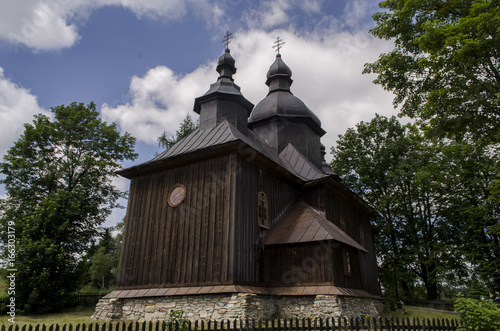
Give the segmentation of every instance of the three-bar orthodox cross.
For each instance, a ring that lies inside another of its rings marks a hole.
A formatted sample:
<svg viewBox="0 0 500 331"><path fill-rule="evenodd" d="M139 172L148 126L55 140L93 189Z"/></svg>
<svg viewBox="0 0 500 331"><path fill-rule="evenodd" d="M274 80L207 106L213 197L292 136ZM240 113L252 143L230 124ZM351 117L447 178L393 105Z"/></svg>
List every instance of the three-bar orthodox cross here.
<svg viewBox="0 0 500 331"><path fill-rule="evenodd" d="M228 47L233 38L233 33L232 33L228 31L227 31L222 41L223 43L224 45L225 43L225 48L228 49Z"/></svg>
<svg viewBox="0 0 500 331"><path fill-rule="evenodd" d="M283 46L286 43L278 36L272 47L273 48L274 48L278 55L280 54L280 50Z"/></svg>

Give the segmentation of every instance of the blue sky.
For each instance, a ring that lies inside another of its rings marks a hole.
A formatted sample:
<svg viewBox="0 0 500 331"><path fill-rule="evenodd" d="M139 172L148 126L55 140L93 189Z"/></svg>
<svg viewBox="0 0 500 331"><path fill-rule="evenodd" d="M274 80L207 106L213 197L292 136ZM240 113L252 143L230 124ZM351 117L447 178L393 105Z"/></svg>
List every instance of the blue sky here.
<svg viewBox="0 0 500 331"><path fill-rule="evenodd" d="M227 29L234 33L234 39L230 46L238 70L234 78L245 97L255 104L266 96L265 74L274 60L273 42L278 35L286 41L281 56L293 71L292 92L306 103L319 117L327 133L321 140L328 150L340 135L360 121L370 121L376 113L389 116L398 112L392 108L392 95L371 82L375 77L361 74L364 63L375 61L380 53L390 51L392 42L375 39L367 32L374 25L371 15L378 10L378 0L276 0L262 1L238 0L0 0L0 152L2 156L23 131L23 123L31 122L35 113L50 113L50 107L73 102L95 102L104 120L117 123L122 131L128 131L137 138L138 162L146 161L159 151L156 141L163 130L174 134L185 115L197 116L192 110L195 97L202 95L217 78L216 61L223 52L222 38ZM124 215L122 210L112 215L107 225L112 225ZM128 181L120 178L115 184L122 189L127 189ZM0 186L0 196L6 192Z"/></svg>

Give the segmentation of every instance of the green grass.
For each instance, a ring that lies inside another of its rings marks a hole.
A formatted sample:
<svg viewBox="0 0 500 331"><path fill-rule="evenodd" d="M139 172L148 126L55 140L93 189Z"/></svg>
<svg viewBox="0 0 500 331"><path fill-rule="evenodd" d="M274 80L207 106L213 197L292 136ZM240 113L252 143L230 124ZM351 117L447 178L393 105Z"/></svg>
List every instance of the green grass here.
<svg viewBox="0 0 500 331"><path fill-rule="evenodd" d="M94 311L94 307L78 306L78 307L65 310L59 313L50 314L34 315L16 315L15 319L16 325L33 324L58 324L62 325L67 324L72 324L87 323L96 322L91 320L91 317ZM3 313L0 317L0 324L4 324L6 325L13 324L8 321L10 316Z"/></svg>
<svg viewBox="0 0 500 331"><path fill-rule="evenodd" d="M421 309L412 307L413 308L404 308L404 313L396 311L390 311L383 315L383 317L392 318L390 317L405 318L409 318L411 321L413 318L422 319L424 318L432 320L432 318L441 319L458 319L458 315L453 312L448 312L432 310Z"/></svg>

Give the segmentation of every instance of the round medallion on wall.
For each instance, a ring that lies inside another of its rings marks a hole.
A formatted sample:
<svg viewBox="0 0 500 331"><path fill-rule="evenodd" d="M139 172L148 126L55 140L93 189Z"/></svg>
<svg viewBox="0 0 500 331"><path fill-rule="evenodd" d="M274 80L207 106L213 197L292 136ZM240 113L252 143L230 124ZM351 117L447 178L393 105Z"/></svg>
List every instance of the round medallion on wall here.
<svg viewBox="0 0 500 331"><path fill-rule="evenodd" d="M184 185L180 184L176 184L171 190L168 197L168 204L172 207L176 207L182 203L185 198L186 194L186 190Z"/></svg>

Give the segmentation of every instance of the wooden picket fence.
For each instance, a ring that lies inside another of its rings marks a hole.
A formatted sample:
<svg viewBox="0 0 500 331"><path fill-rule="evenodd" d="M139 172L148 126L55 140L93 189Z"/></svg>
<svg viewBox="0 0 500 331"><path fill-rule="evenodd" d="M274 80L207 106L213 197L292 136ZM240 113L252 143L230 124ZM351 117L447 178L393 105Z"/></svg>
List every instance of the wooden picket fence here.
<svg viewBox="0 0 500 331"><path fill-rule="evenodd" d="M327 319L281 319L265 321L247 320L205 321L201 320L193 322L187 321L181 323L160 321L156 322L98 322L86 324L82 323L74 325L70 324L61 325L57 324L49 325L24 325L20 326L15 324L1 326L0 331L338 331L376 331L380 330L393 331L419 330L426 331L455 331L462 325L458 320L438 319L418 319L378 318L355 318L349 319L343 318Z"/></svg>

